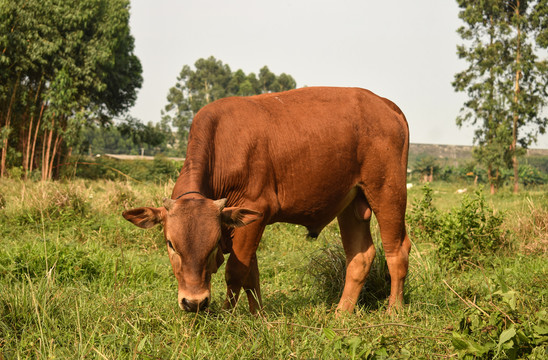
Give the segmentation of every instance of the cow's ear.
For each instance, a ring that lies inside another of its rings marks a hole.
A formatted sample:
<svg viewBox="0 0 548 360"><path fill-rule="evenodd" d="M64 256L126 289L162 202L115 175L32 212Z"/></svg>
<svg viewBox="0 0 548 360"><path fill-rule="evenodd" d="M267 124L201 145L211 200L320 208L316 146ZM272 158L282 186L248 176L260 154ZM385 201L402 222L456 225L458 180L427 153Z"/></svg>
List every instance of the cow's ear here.
<svg viewBox="0 0 548 360"><path fill-rule="evenodd" d="M224 225L231 227L239 227L247 225L257 220L263 216L262 213L252 210L243 208L235 207L230 207L222 209L221 214L221 220Z"/></svg>
<svg viewBox="0 0 548 360"><path fill-rule="evenodd" d="M165 207L158 208L146 207L137 208L128 210L123 212L122 215L124 218L139 227L147 229L164 222L167 212Z"/></svg>

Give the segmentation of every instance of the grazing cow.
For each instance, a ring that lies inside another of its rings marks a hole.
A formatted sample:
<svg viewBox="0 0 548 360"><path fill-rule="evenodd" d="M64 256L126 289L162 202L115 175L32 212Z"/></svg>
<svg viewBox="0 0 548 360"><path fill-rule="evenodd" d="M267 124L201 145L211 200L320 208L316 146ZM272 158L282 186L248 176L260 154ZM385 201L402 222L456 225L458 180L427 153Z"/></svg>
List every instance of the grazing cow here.
<svg viewBox="0 0 548 360"><path fill-rule="evenodd" d="M197 113L191 127L187 157L170 199L165 200L162 208L143 207L125 211L122 216L143 229L162 223L172 267L178 282L178 304L186 311L198 311L208 306L211 296L210 279L224 260L223 254L230 254L226 266L227 295L223 308L235 307L242 286L247 294L251 313L257 312L262 307L256 251L266 225L280 221L304 225L313 237L337 216L347 263L345 286L337 310L352 311L370 269L375 253L370 230L370 218L373 211L377 218L391 280L390 307L403 303L403 287L408 268L410 241L405 230L406 180L409 134L405 116L395 104L364 89L346 88L310 87L278 93L220 99L206 106Z"/></svg>

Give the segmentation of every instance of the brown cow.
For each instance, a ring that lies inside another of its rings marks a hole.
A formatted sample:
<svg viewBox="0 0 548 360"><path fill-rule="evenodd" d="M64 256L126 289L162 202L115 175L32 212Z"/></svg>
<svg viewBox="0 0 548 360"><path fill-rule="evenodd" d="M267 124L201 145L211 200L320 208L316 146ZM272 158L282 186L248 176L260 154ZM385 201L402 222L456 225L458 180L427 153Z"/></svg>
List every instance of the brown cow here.
<svg viewBox="0 0 548 360"><path fill-rule="evenodd" d="M278 222L306 225L311 235L317 235L334 217L338 219L347 265L345 285L337 310L352 311L370 269L375 253L370 230L371 210L376 214L391 279L390 307L402 304L404 282L408 269L409 240L404 223L406 204L406 177L409 135L405 116L395 104L366 90L355 88L341 88L311 87L279 93L221 99L206 106L196 114L191 128L187 157L170 199L160 208L144 207L125 211L122 216L143 229L162 223L170 259L178 284L178 303L183 310L194 311L206 308L210 301L210 278L224 260L223 253L230 253L226 267L227 296L223 307L230 308L235 305L242 287L246 291L251 313L262 307L256 251L266 225Z"/></svg>

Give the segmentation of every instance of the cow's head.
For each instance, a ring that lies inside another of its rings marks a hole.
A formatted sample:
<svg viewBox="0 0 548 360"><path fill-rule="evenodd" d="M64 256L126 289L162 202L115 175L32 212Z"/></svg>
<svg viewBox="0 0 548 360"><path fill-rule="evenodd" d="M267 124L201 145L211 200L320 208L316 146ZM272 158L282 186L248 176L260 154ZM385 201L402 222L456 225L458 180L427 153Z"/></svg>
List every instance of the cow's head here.
<svg viewBox="0 0 548 360"><path fill-rule="evenodd" d="M223 254L220 248L221 226L238 227L246 225L258 219L262 214L252 210L236 207L225 207L226 199L212 200L203 198L195 199L183 199L178 200L168 199L164 200L164 206L158 208L144 207L128 210L122 214L125 219L142 228L149 228L159 224L163 225L165 238L170 261L178 283L178 303L181 309L194 312L205 309L209 304L211 296L211 286L210 282L211 274L215 273L224 260Z"/></svg>

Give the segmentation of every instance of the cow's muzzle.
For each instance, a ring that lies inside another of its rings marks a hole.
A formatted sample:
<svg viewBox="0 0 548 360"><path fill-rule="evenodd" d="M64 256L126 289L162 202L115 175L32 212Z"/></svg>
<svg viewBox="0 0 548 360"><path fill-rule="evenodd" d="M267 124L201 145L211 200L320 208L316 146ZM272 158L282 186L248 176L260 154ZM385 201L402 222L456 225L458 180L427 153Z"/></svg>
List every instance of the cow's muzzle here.
<svg viewBox="0 0 548 360"><path fill-rule="evenodd" d="M180 307L184 310L190 312L196 312L201 311L207 308L209 304L209 298L207 297L200 301L196 300L191 300L184 298L181 300Z"/></svg>

